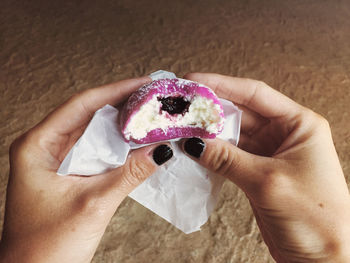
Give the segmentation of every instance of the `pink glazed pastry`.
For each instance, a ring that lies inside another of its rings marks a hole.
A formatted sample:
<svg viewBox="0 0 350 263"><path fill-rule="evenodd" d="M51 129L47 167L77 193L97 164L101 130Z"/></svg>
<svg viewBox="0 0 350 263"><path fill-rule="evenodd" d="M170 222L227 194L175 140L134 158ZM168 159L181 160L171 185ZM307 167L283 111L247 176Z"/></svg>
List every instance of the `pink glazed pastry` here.
<svg viewBox="0 0 350 263"><path fill-rule="evenodd" d="M123 109L121 116L121 124L122 132L126 140L134 142L138 144L145 144L179 138L197 137L206 138L214 138L222 131L224 124L224 113L223 108L218 98L210 88L196 82L175 78L173 79L162 79L156 80L142 87L131 95Z"/></svg>

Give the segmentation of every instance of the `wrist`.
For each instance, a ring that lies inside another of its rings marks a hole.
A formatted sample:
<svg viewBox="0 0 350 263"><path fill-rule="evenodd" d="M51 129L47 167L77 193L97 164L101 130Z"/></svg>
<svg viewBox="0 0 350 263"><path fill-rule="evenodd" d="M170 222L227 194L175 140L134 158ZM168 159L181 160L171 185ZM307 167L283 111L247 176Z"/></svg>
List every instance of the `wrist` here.
<svg viewBox="0 0 350 263"><path fill-rule="evenodd" d="M15 242L0 241L0 261L6 263L24 262L29 263L37 263L60 262L67 262L86 263L91 262L94 252L90 253L79 253L82 249L73 249L73 253L71 248L63 248L57 247L52 244L48 244L46 245L41 242L37 242L32 240L28 240L28 242L22 242L18 240Z"/></svg>
<svg viewBox="0 0 350 263"><path fill-rule="evenodd" d="M347 263L350 262L350 229L347 224L348 220L341 222L338 226L338 231L334 231L337 233L332 236L331 240L332 240L329 244L329 260L325 262Z"/></svg>
<svg viewBox="0 0 350 263"><path fill-rule="evenodd" d="M343 240L342 242L335 245L333 251L332 255L330 258L329 262L346 263L350 262L350 252L349 241Z"/></svg>
<svg viewBox="0 0 350 263"><path fill-rule="evenodd" d="M46 251L43 251L39 258L36 254L35 256L35 251L36 251L35 247L29 247L30 245L25 246L24 247L23 242L15 242L15 243L2 240L0 244L0 257L2 261L1 262L11 263L14 262L22 262L33 263L44 262L43 259L45 256Z"/></svg>
<svg viewBox="0 0 350 263"><path fill-rule="evenodd" d="M7 263L7 262L11 263L12 262L24 262L23 259L25 258L21 257L21 252L14 249L11 250L9 243L3 240L1 240L0 245L0 258L2 261ZM27 260L26 262L28 262Z"/></svg>

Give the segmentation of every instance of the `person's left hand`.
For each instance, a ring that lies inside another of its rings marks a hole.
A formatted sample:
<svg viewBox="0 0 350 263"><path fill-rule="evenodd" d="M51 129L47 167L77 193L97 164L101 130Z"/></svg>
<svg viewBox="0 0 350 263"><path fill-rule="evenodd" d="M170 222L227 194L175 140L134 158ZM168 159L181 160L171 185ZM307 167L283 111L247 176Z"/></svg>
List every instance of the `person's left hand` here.
<svg viewBox="0 0 350 263"><path fill-rule="evenodd" d="M96 110L107 104L116 105L125 100L131 93L144 84L151 81L148 77L121 81L117 83L84 91L74 96L46 117L43 121L15 140L10 149L10 172L5 213L5 220L0 249L0 258L6 262L87 262L91 260L108 223L122 201L131 191L156 170L157 164L152 158L153 149L163 150L163 159L157 161L158 165L172 157L172 150L166 146L153 145L133 151L124 166L99 175L90 177L74 176L59 176L55 173L65 156L83 132Z"/></svg>

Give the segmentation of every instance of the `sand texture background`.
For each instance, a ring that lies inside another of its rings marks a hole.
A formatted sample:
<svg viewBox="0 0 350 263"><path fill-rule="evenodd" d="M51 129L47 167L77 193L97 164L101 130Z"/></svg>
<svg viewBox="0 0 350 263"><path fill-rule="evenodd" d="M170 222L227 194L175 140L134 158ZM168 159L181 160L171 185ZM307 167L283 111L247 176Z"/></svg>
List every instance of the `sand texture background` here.
<svg viewBox="0 0 350 263"><path fill-rule="evenodd" d="M30 1L0 0L0 122L0 185L1 219L3 215L6 184L9 172L8 148L13 139L38 122L51 110L63 102L76 92L126 78L148 74L159 69L173 71L180 76L191 71L213 72L262 80L300 103L309 107L325 116L330 122L336 147L348 182L350 177L350 2L346 0L271 0L263 1L257 0L145 1L114 0L56 1L34 0ZM181 262L250 263L273 262L260 236L248 203L241 191L231 183L226 182L216 209L200 232L186 235L129 198L124 201L109 225L93 261L97 262L161 262L176 263Z"/></svg>

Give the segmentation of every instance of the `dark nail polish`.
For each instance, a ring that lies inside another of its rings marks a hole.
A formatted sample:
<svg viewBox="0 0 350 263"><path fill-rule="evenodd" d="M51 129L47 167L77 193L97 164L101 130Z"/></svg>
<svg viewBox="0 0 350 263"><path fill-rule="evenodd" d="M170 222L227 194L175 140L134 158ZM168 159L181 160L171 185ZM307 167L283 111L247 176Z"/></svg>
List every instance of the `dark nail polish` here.
<svg viewBox="0 0 350 263"><path fill-rule="evenodd" d="M156 147L153 152L153 160L159 165L161 165L167 161L173 156L173 152L171 148L167 145L161 145L157 147Z"/></svg>
<svg viewBox="0 0 350 263"><path fill-rule="evenodd" d="M204 149L205 145L204 141L198 138L193 137L185 141L184 146L184 150L190 155L196 158L199 158L201 155Z"/></svg>

